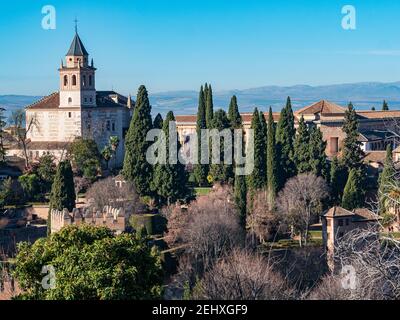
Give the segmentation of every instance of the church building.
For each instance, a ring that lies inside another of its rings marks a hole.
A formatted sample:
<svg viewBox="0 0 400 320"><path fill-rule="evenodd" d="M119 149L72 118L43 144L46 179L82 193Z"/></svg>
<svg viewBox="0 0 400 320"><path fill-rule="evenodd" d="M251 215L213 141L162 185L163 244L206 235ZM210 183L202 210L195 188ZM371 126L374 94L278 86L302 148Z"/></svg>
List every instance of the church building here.
<svg viewBox="0 0 400 320"><path fill-rule="evenodd" d="M112 136L118 137L120 142L116 154L116 158L111 162L118 166L122 166L124 155L124 139L130 123L134 106L130 96L126 97L113 91L96 91L96 70L93 60L89 60L89 55L76 31L74 38L63 62L62 60L59 70L59 91L51 94L36 102L26 108L26 120L27 126L32 123L31 129L27 132L29 156L33 162L45 154L52 154L59 160L65 156L69 144L77 138L92 139L96 142L100 152Z"/></svg>

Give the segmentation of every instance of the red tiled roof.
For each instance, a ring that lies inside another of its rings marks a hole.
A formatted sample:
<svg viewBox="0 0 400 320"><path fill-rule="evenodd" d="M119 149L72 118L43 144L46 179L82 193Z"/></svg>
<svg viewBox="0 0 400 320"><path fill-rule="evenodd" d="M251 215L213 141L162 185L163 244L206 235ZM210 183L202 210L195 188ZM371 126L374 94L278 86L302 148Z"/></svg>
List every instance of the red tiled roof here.
<svg viewBox="0 0 400 320"><path fill-rule="evenodd" d="M295 114L302 115L321 113L322 114L344 114L346 109L338 105L325 100L321 100L321 101L315 103L309 106L307 106L301 109L296 111Z"/></svg>
<svg viewBox="0 0 400 320"><path fill-rule="evenodd" d="M383 119L400 118L400 110L391 110L389 111L357 111L357 114L362 117L364 117L370 119Z"/></svg>
<svg viewBox="0 0 400 320"><path fill-rule="evenodd" d="M28 106L27 109L49 109L58 108L60 104L59 99L59 92L55 92L50 95L45 97L38 101Z"/></svg>
<svg viewBox="0 0 400 320"><path fill-rule="evenodd" d="M368 163L370 162L374 162L383 164L385 160L386 156L386 151L368 151L370 152L366 152L364 158L363 157L364 162Z"/></svg>

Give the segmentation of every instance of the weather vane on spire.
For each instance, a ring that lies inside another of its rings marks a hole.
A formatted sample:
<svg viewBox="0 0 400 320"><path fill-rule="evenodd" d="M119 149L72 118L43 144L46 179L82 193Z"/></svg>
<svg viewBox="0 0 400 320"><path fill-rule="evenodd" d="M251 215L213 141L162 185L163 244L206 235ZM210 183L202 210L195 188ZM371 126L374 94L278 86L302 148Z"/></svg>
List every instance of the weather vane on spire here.
<svg viewBox="0 0 400 320"><path fill-rule="evenodd" d="M78 20L75 16L74 24L75 22L75 32L78 33Z"/></svg>

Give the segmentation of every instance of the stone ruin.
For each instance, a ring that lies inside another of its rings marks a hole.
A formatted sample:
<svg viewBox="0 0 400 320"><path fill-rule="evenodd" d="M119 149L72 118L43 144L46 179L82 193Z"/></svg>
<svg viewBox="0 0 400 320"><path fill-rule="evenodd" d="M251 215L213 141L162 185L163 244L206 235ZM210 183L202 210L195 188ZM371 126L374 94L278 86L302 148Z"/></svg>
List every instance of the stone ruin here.
<svg viewBox="0 0 400 320"><path fill-rule="evenodd" d="M93 211L88 208L76 208L70 213L66 208L62 211L52 209L50 214L51 222L51 234L60 231L64 227L70 225L77 225L86 224L94 226L98 226L107 227L116 233L119 234L125 231L128 225L127 217L123 208L114 208L110 206L105 206L102 212L94 210Z"/></svg>

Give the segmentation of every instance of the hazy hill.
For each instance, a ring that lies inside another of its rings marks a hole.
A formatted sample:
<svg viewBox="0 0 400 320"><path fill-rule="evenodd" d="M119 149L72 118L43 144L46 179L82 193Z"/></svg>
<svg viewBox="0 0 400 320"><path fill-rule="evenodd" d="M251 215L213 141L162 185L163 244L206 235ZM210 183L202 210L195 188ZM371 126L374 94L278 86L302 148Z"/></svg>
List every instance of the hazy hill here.
<svg viewBox="0 0 400 320"><path fill-rule="evenodd" d="M215 108L227 108L229 104L230 98L233 94L237 95L241 112L251 112L257 106L265 110L270 106L275 110L279 110L284 106L287 96L291 97L295 109L305 106L322 99L326 99L344 106L350 101L359 109L369 109L373 106L378 110L381 108L383 99L386 99L392 109L400 109L400 82L390 83L367 82L363 83L343 84L320 86L299 85L286 87L280 86L267 86L242 90L234 90L214 92L214 102ZM194 114L197 112L198 96L198 91L170 91L172 92L150 93L150 97L154 114L158 112L165 114L171 109L177 114ZM27 106L41 97L12 95L0 96L0 106L5 107L9 115L13 110Z"/></svg>

